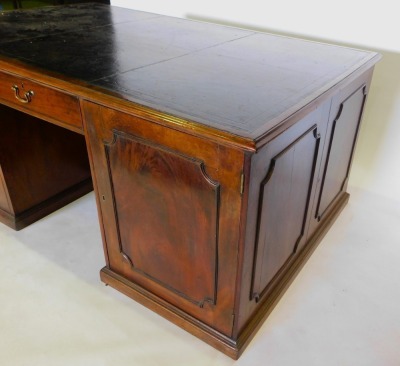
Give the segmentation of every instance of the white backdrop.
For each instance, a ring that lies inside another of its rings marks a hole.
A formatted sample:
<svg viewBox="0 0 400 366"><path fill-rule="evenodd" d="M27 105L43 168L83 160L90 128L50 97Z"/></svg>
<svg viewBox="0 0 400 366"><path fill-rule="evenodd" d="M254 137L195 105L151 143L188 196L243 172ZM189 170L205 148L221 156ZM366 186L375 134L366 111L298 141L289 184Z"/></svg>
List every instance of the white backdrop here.
<svg viewBox="0 0 400 366"><path fill-rule="evenodd" d="M305 0L298 2L285 0L270 2L264 2L252 0L234 2L226 0L204 0L200 2L191 0L111 0L112 5L185 18L209 21L270 32L291 35L299 37L378 51L384 56L376 68L357 148L350 181L350 185L400 201L400 24L395 6L396 2L389 0L382 0L378 2L368 2L357 0L338 0L328 3L317 0Z"/></svg>

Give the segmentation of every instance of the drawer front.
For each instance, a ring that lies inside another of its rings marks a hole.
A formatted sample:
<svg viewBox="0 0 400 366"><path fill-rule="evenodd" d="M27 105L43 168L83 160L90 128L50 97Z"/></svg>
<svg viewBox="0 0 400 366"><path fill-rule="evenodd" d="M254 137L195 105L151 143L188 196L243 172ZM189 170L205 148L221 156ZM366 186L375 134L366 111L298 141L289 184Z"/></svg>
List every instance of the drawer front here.
<svg viewBox="0 0 400 366"><path fill-rule="evenodd" d="M42 118L48 121L67 127L72 127L73 130L83 130L81 118L79 102L78 98L24 78L19 77L15 75L0 72L0 101L22 111Z"/></svg>

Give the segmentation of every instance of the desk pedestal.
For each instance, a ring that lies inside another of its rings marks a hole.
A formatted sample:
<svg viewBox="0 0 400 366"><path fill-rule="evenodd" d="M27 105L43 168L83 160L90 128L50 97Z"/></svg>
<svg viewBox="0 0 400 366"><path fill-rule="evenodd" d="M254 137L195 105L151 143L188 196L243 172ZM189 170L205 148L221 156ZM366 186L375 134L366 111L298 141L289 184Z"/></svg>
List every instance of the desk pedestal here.
<svg viewBox="0 0 400 366"><path fill-rule="evenodd" d="M0 221L13 228L19 230L78 198L92 190L92 185L89 165L84 137L80 135L0 104L0 128L1 132L0 137Z"/></svg>

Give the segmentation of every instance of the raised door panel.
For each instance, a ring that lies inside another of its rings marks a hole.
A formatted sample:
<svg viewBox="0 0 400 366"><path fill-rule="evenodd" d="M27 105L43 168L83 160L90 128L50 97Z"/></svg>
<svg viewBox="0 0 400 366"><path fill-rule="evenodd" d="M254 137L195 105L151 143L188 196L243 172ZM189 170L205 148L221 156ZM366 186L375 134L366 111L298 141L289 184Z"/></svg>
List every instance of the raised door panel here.
<svg viewBox="0 0 400 366"><path fill-rule="evenodd" d="M334 203L339 196L341 192L344 192L349 176L350 167L358 131L366 96L366 86L363 85L344 100L340 104L333 122L330 126L329 144L327 146L327 154L324 166L320 191L315 216L319 222L324 215Z"/></svg>
<svg viewBox="0 0 400 366"><path fill-rule="evenodd" d="M168 313L183 314L191 323L202 322L216 331L229 336L232 331L238 259L242 196L241 187L244 155L241 151L217 144L207 139L168 127L154 121L84 101L83 109L103 236L107 265L102 273L133 288L152 301L167 301ZM113 283L103 277L106 283Z"/></svg>
<svg viewBox="0 0 400 366"><path fill-rule="evenodd" d="M317 125L314 125L294 141L280 150L276 155L272 156L267 173L261 183L259 196L256 243L253 272L252 289L251 297L258 301L263 295L274 277L285 265L296 252L304 244L306 235L308 211L314 179L316 164L318 156L320 135L317 130Z"/></svg>
<svg viewBox="0 0 400 366"><path fill-rule="evenodd" d="M219 184L208 177L202 162L198 160L154 144L120 132L114 132L114 139L106 148L108 167L112 183L115 214L118 224L120 257L110 257L110 268L118 272L122 261L127 262L132 270L132 280L141 275L152 280L181 297L201 307L207 302L216 304L218 234Z"/></svg>

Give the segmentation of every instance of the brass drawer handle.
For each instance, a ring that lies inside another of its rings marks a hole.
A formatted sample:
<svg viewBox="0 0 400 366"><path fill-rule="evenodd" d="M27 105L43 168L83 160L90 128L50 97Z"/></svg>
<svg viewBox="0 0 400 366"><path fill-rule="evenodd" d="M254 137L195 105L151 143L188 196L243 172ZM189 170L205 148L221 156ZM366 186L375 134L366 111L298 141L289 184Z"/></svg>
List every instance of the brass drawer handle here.
<svg viewBox="0 0 400 366"><path fill-rule="evenodd" d="M27 103L31 102L32 98L32 97L34 94L35 93L31 90L26 92L22 98L19 94L19 88L17 85L13 85L11 88L15 93L15 98L22 103Z"/></svg>

